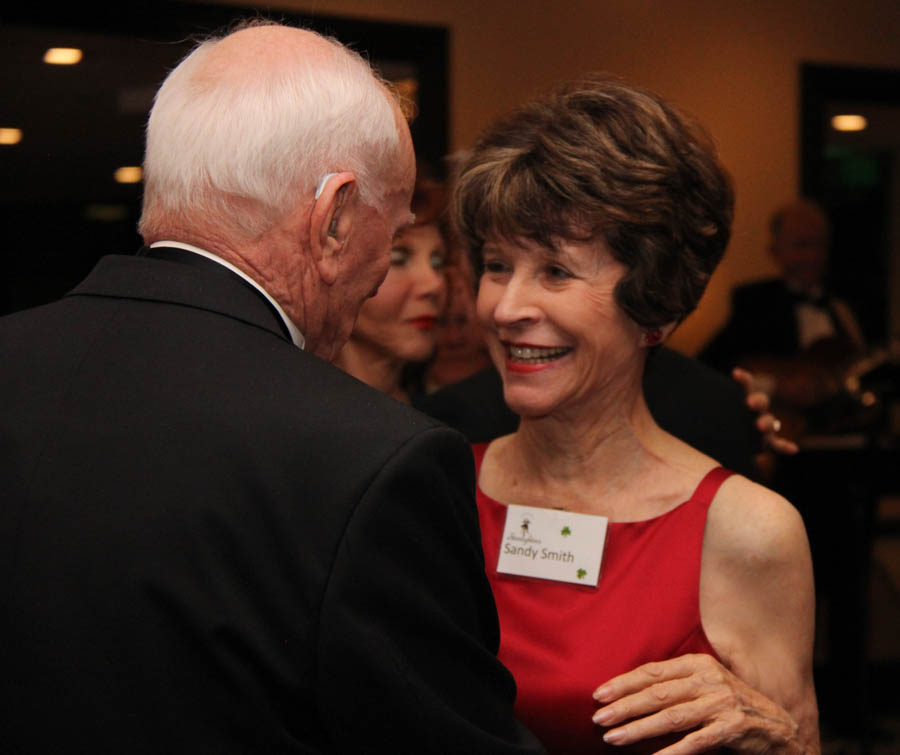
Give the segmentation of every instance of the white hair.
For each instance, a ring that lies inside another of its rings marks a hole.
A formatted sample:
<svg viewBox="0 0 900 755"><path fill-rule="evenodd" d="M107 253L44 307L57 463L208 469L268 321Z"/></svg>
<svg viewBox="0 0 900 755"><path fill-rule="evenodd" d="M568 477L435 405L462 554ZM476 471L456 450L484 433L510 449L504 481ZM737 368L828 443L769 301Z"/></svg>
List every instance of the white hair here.
<svg viewBox="0 0 900 755"><path fill-rule="evenodd" d="M203 65L220 39L205 40L169 74L156 96L147 127L144 204L138 229L145 238L165 236L167 229L213 224L223 232L256 239L294 208L303 196L312 197L317 181L328 172L352 171L356 176L362 201L381 210L384 198L379 191L388 172L397 161L401 142L394 108L386 88L363 58L331 38L323 38L334 47L333 55L318 56L309 65L302 59L254 70L234 71L235 67Z"/></svg>

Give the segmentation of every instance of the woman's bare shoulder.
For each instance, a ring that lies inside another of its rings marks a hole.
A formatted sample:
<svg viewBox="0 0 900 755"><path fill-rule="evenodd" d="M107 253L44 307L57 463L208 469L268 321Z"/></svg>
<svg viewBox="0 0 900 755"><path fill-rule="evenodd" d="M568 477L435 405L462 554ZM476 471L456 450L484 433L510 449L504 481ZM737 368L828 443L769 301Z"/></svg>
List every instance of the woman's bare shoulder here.
<svg viewBox="0 0 900 755"><path fill-rule="evenodd" d="M796 508L781 495L740 475L734 475L724 482L714 498L708 514L705 540L705 548L720 558L733 559L746 565L760 567L766 564L780 564L799 558L808 558L808 545L802 518Z"/></svg>

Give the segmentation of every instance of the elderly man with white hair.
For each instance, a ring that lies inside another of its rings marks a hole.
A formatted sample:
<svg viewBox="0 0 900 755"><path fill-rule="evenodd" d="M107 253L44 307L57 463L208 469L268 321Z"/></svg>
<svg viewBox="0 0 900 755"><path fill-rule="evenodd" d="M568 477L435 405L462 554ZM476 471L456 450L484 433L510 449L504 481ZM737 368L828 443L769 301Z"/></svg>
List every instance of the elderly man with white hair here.
<svg viewBox="0 0 900 755"><path fill-rule="evenodd" d="M499 631L480 549L471 456L464 438L347 376L329 364L348 336L359 308L387 274L391 237L407 222L415 171L410 135L398 104L359 56L315 33L272 24L255 24L202 44L171 73L157 95L148 126L142 232L147 245L138 256L107 256L64 300L0 320L0 477L3 481L0 533L0 750L12 753L540 752L539 744L511 715L515 684L495 657Z"/></svg>

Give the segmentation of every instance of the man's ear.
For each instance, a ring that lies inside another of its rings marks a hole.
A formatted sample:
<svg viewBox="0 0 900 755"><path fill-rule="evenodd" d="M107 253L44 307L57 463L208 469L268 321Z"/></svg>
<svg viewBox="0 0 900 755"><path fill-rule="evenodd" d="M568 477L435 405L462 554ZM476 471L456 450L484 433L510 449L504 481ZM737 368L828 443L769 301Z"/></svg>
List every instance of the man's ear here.
<svg viewBox="0 0 900 755"><path fill-rule="evenodd" d="M340 254L343 249L352 228L357 204L357 184L354 174L349 171L330 175L325 178L314 202L310 218L310 245L313 259L322 281L331 286L337 278Z"/></svg>

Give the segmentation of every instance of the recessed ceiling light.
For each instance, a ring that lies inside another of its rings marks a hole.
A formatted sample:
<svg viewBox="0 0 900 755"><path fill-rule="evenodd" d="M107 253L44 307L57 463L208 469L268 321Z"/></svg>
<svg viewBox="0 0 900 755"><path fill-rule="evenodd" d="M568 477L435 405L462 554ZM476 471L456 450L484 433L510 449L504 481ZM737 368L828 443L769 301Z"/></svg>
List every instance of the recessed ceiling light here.
<svg viewBox="0 0 900 755"><path fill-rule="evenodd" d="M79 63L82 58L82 50L75 48L49 48L45 53L43 60L46 63L56 65L73 65Z"/></svg>
<svg viewBox="0 0 900 755"><path fill-rule="evenodd" d="M22 130L17 128L0 128L0 145L13 145L19 143L22 138Z"/></svg>
<svg viewBox="0 0 900 755"><path fill-rule="evenodd" d="M831 120L832 128L838 131L862 131L868 126L867 121L865 117L857 114L842 114L834 116Z"/></svg>
<svg viewBox="0 0 900 755"><path fill-rule="evenodd" d="M142 168L139 166L124 166L117 169L114 174L115 180L119 183L139 183L142 179Z"/></svg>

